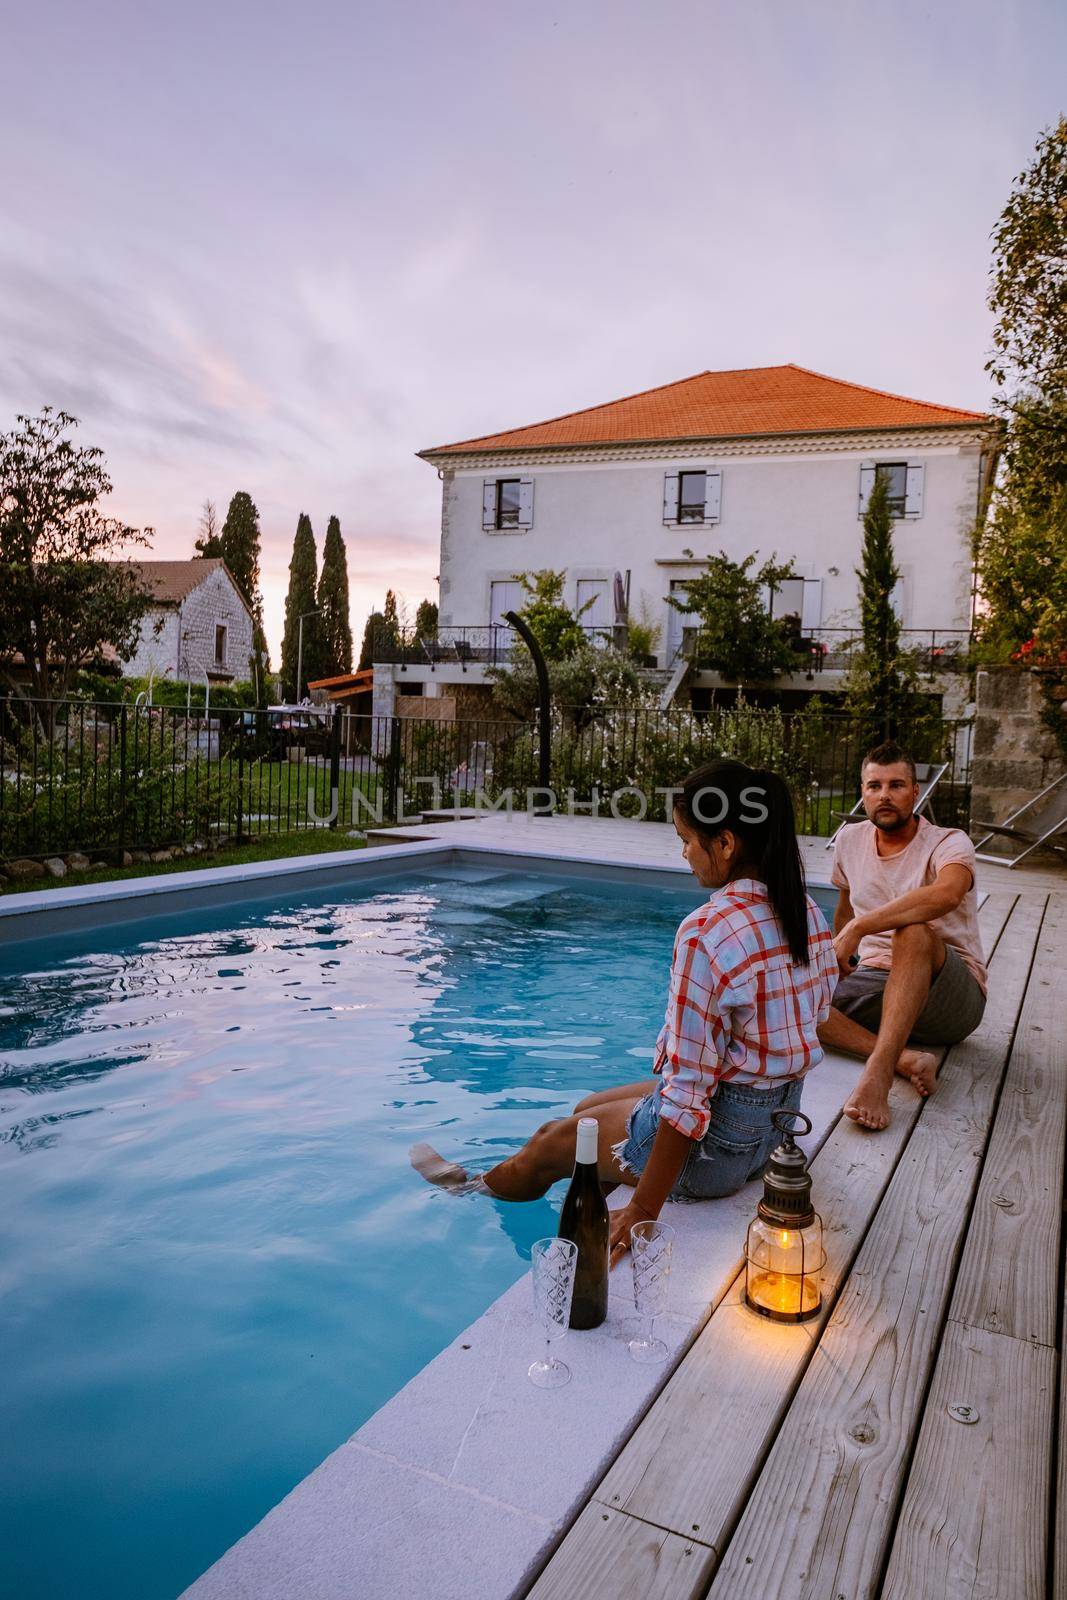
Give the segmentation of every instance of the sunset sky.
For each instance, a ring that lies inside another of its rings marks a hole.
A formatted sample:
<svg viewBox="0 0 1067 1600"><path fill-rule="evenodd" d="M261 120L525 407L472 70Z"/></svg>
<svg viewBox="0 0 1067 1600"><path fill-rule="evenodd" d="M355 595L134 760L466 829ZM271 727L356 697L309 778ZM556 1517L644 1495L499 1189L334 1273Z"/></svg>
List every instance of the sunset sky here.
<svg viewBox="0 0 1067 1600"><path fill-rule="evenodd" d="M49 401L81 418L81 442L104 446L116 487L111 510L154 531L157 556L191 555L201 502L248 489L261 511L268 634L276 654L295 520L306 509L321 547L329 514L338 513L348 546L355 632L390 584L413 606L436 591L439 483L415 450L592 404L704 370L792 361L840 377L962 407L986 406L988 234L1040 131L1064 109L1067 7L1036 0L932 4L786 0L436 4L256 3L47 2L5 11L0 135L0 430Z"/></svg>

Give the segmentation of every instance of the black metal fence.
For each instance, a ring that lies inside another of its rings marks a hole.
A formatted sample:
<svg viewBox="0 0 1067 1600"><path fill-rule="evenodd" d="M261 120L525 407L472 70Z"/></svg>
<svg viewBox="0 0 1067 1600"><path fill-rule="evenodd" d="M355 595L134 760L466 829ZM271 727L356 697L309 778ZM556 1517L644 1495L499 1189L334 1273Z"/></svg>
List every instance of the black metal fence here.
<svg viewBox="0 0 1067 1600"><path fill-rule="evenodd" d="M553 714L550 798L538 792L537 726L518 721L368 716L332 707L254 711L220 708L207 715L179 708L95 702L44 702L12 697L0 703L0 858L37 857L80 851L110 863L129 852L214 845L320 828L359 829L453 806L522 810L545 805L583 815L662 818L669 815L669 792L691 768L721 754L781 772L793 790L801 832L827 836L856 797L864 740L852 719L837 713L783 713L742 704L701 713L601 707ZM933 805L939 822L966 826L969 811L971 724L945 721L916 730L916 757L948 763Z"/></svg>

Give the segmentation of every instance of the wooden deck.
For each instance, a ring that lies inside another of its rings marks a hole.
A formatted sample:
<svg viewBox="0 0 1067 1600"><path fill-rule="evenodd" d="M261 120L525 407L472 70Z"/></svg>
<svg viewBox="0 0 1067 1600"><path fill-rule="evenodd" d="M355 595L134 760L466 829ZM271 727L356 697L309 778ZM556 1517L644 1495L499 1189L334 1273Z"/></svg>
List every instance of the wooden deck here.
<svg viewBox="0 0 1067 1600"><path fill-rule="evenodd" d="M1061 1381L1062 1218L1067 1080L1067 903L1062 878L983 870L982 934L990 954L990 1001L979 1032L944 1056L937 1092L925 1104L903 1083L895 1086L892 1128L875 1136L839 1119L814 1160L815 1200L824 1220L827 1259L821 1320L797 1327L768 1324L745 1310L739 1274L529 1591L530 1600L839 1600L980 1597L984 1600L1067 1600L1067 1389Z"/></svg>

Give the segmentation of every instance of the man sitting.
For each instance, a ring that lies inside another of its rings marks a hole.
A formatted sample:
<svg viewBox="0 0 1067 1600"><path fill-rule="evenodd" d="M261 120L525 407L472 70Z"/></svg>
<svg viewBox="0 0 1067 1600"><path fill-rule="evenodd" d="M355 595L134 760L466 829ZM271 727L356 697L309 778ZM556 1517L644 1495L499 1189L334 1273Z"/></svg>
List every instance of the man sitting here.
<svg viewBox="0 0 1067 1600"><path fill-rule="evenodd" d="M922 1096L935 1088L937 1057L908 1045L948 1045L961 1041L978 1027L985 1008L987 977L977 919L974 846L962 830L939 827L913 811L919 794L913 759L889 741L870 751L861 765L861 790L867 821L846 825L837 837L831 882L840 890L833 931L841 978L834 993L830 1015L818 1031L823 1046L866 1058L866 1067L843 1110L856 1123L876 1131L890 1122L888 1095L895 1072L907 1077Z"/></svg>

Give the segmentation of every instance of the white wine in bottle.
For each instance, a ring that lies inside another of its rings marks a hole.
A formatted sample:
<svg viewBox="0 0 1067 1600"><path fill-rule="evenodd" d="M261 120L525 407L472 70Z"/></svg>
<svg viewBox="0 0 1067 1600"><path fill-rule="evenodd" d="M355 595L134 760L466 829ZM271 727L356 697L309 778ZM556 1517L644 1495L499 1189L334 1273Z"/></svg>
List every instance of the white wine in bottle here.
<svg viewBox="0 0 1067 1600"><path fill-rule="evenodd" d="M563 1205L559 1228L559 1237L573 1241L578 1253L569 1327L590 1330L604 1322L607 1312L609 1257L609 1214L598 1176L597 1159L598 1125L596 1119L582 1117L578 1124L575 1168Z"/></svg>

